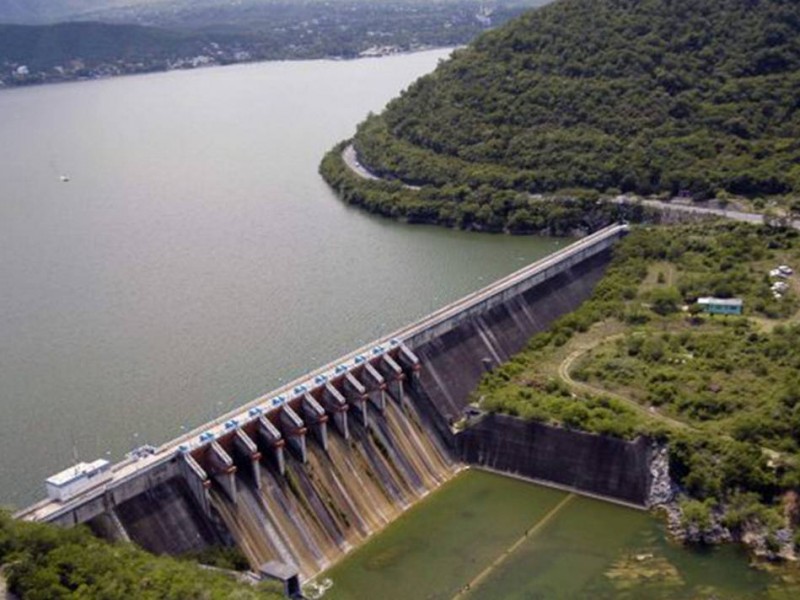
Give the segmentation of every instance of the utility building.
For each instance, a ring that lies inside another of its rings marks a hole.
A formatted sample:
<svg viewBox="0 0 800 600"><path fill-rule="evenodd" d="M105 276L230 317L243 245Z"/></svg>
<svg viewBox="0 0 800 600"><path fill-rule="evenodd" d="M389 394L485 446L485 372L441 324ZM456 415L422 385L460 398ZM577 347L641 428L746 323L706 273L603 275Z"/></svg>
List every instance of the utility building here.
<svg viewBox="0 0 800 600"><path fill-rule="evenodd" d="M46 481L47 496L52 500L64 502L90 488L110 480L112 476L110 462L101 458L91 463L79 463L68 469L50 477Z"/></svg>
<svg viewBox="0 0 800 600"><path fill-rule="evenodd" d="M698 303L703 309L703 311L709 314L736 315L742 315L743 301L738 298L732 298L726 299L711 297L703 297L698 299Z"/></svg>

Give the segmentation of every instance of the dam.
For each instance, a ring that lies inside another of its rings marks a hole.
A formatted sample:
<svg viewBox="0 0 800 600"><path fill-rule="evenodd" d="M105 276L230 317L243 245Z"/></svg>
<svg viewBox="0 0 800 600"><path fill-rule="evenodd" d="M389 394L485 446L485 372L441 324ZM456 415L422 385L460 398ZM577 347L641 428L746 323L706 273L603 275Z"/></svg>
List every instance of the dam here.
<svg viewBox="0 0 800 600"><path fill-rule="evenodd" d="M197 551L213 545L237 545L253 568L287 581L312 578L469 464L536 479L643 507L650 485L647 441L627 442L576 433L491 415L472 428L456 433L453 425L462 418L481 375L522 349L529 338L586 299L606 269L614 243L628 231L623 223L598 231L388 336L359 349L162 446L142 450L113 465L100 481L71 496L45 500L17 513L16 517L68 526L86 523L104 537L134 541L152 552L176 554Z"/></svg>

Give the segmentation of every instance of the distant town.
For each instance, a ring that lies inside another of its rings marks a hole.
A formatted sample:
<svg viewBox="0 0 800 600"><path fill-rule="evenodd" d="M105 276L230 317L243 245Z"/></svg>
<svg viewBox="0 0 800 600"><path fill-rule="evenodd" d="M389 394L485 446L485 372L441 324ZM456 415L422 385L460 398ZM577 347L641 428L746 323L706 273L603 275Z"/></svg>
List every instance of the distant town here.
<svg viewBox="0 0 800 600"><path fill-rule="evenodd" d="M190 56L170 58L144 57L140 59L120 59L90 65L79 57L48 68L33 68L26 64L14 61L3 61L0 76L0 87L14 87L37 84L109 78L117 76L177 70L183 70L268 60L310 58L305 56L276 56L260 52L256 49L249 50L238 47L227 47L212 42L200 53ZM386 56L406 52L423 51L437 46L422 44L411 44L407 46L389 45L371 46L355 54L339 55L324 55L312 58L350 59Z"/></svg>
<svg viewBox="0 0 800 600"><path fill-rule="evenodd" d="M428 3L411 0L388 0L380 3L363 0L352 0L334 4L309 2L246 4L212 8L201 3L169 11L148 6L77 15L59 22L0 24L0 88L224 65L267 60L344 59L385 56L398 53L465 44L482 31L501 24L543 0L497 0L493 2L462 0ZM13 22L12 15L4 15L0 6L0 22Z"/></svg>

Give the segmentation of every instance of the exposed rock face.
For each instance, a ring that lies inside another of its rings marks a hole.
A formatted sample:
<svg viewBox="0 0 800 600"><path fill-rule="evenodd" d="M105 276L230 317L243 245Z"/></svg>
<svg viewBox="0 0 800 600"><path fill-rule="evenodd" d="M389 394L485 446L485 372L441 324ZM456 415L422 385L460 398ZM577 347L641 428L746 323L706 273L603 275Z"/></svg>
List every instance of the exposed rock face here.
<svg viewBox="0 0 800 600"><path fill-rule="evenodd" d="M798 558L794 550L793 531L789 528L780 528L771 535L766 527L758 524L745 529L741 536L741 542L747 546L753 553L758 558L770 561L790 560L795 562Z"/></svg>
<svg viewBox="0 0 800 600"><path fill-rule="evenodd" d="M701 527L695 524L686 524L683 517L683 512L677 501L672 501L661 506L666 515L667 527L669 534L675 541L686 544L701 545L716 545L736 541L735 537L729 529L722 525L722 520L724 516L724 510L717 508L711 512L709 526Z"/></svg>
<svg viewBox="0 0 800 600"><path fill-rule="evenodd" d="M659 507L664 511L666 517L667 529L670 537L677 541L683 542L686 538L686 534L682 519L682 512L677 502L674 500Z"/></svg>
<svg viewBox="0 0 800 600"><path fill-rule="evenodd" d="M684 541L692 544L715 545L734 541L734 537L729 529L722 524L725 513L723 508L716 508L711 511L711 522L709 526L704 529L693 524L685 528Z"/></svg>
<svg viewBox="0 0 800 600"><path fill-rule="evenodd" d="M693 525L685 526L681 509L677 499L680 490L675 482L671 479L669 469L669 450L665 444L654 442L650 454L650 464L651 484L647 504L649 508L662 508L666 515L668 531L671 537L684 543L703 544L716 544L733 541L731 531L721 524L724 512L718 509L712 511L710 527L702 528Z"/></svg>
<svg viewBox="0 0 800 600"><path fill-rule="evenodd" d="M646 504L650 508L665 505L673 501L677 494L677 487L671 479L669 472L669 453L666 445L654 442L652 446L650 464L651 484Z"/></svg>

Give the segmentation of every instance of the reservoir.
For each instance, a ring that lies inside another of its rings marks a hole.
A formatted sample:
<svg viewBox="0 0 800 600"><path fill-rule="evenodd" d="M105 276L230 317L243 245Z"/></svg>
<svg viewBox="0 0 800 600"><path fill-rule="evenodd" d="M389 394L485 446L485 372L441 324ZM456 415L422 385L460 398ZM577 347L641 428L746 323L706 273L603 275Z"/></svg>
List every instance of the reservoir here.
<svg viewBox="0 0 800 600"><path fill-rule="evenodd" d="M356 124L449 54L440 51L347 62L322 61L265 63L3 91L0 97L0 308L0 504L23 505L43 496L43 479L80 459L119 458L136 445L163 442L484 285L564 245L561 240L482 235L400 224L371 217L340 203L317 174L318 161L334 143L353 134Z"/></svg>

